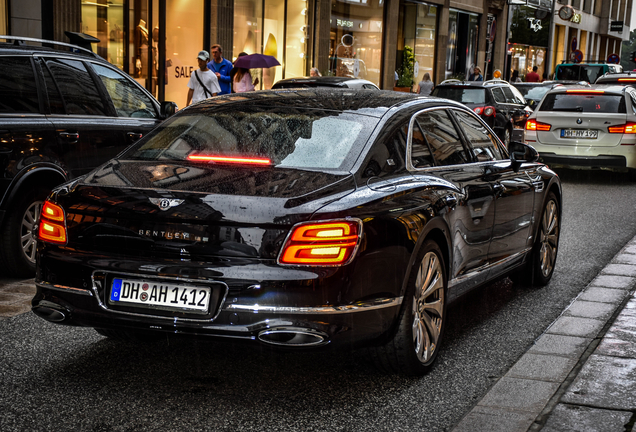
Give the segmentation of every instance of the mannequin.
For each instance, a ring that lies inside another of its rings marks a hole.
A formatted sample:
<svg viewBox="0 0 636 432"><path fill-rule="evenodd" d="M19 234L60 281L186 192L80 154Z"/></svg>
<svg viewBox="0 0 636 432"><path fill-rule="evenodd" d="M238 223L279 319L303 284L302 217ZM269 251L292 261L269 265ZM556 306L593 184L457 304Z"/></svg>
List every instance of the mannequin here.
<svg viewBox="0 0 636 432"><path fill-rule="evenodd" d="M148 31L146 27L146 20L140 19L139 23L135 29L135 42L137 54L135 61L135 77L141 77L147 75L148 49Z"/></svg>

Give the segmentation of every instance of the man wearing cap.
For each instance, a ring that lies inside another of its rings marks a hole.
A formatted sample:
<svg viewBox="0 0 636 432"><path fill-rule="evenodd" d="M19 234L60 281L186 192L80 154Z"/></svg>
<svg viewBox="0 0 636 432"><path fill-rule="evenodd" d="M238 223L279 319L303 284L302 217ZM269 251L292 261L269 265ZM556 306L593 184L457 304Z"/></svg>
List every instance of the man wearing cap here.
<svg viewBox="0 0 636 432"><path fill-rule="evenodd" d="M189 92L188 93L186 106L206 99L210 97L215 96L221 92L217 78L217 76L207 67L207 63L210 57L207 51L203 50L199 52L197 59L199 67L199 69L193 72L188 83Z"/></svg>
<svg viewBox="0 0 636 432"><path fill-rule="evenodd" d="M219 82L221 91L218 95L231 94L231 81L230 72L234 65L228 60L223 58L222 53L222 47L218 44L211 45L212 60L207 64L208 68L214 72Z"/></svg>

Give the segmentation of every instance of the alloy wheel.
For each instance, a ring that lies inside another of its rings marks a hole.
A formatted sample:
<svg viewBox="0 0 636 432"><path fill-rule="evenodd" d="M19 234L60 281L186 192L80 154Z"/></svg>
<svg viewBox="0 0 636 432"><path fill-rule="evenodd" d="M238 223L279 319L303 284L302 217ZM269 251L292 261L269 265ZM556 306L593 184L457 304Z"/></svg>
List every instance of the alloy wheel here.
<svg viewBox="0 0 636 432"><path fill-rule="evenodd" d="M556 259L557 253L559 233L559 223L557 207L556 203L551 199L545 207L540 228L540 240L539 259L540 269L543 276L547 277L552 273Z"/></svg>
<svg viewBox="0 0 636 432"><path fill-rule="evenodd" d="M421 261L417 276L413 302L413 321L412 326L413 344L418 360L424 364L432 358L439 344L443 321L445 294L443 272L440 260L434 252L428 252Z"/></svg>
<svg viewBox="0 0 636 432"><path fill-rule="evenodd" d="M23 215L20 231L20 239L22 250L27 260L32 263L35 263L36 247L36 240L32 234L32 230L39 216L44 201L35 201L28 206Z"/></svg>

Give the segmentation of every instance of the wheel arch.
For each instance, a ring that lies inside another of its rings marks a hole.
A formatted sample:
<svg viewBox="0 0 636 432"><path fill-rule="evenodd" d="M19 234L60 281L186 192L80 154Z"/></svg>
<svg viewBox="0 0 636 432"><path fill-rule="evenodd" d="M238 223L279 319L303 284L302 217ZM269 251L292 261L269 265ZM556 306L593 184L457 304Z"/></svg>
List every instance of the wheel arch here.
<svg viewBox="0 0 636 432"><path fill-rule="evenodd" d="M406 293L409 277L415 265L417 265L417 260L423 244L428 240L433 240L439 247L443 255L444 263L444 268L448 279L450 273L451 253L452 249L451 244L450 230L445 220L440 216L428 222L423 228L421 232L411 255L405 276L403 282L401 290L402 296Z"/></svg>
<svg viewBox="0 0 636 432"><path fill-rule="evenodd" d="M52 164L31 166L14 178L0 204L0 209L7 209L23 191L29 188L42 187L52 189L56 186L63 183L68 180L68 174L60 168Z"/></svg>

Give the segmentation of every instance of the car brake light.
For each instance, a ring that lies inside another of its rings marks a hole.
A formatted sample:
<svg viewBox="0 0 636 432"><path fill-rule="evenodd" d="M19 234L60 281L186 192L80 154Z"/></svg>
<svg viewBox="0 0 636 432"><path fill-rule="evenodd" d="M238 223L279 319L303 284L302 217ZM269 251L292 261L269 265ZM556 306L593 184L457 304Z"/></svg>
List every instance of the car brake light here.
<svg viewBox="0 0 636 432"><path fill-rule="evenodd" d="M38 232L38 236L40 240L57 244L65 244L67 240L67 236L64 211L61 207L46 200L41 211Z"/></svg>
<svg viewBox="0 0 636 432"><path fill-rule="evenodd" d="M622 125L612 126L608 127L608 131L609 133L618 134L616 133L625 134L636 134L636 123L632 122L628 122L628 123Z"/></svg>
<svg viewBox="0 0 636 432"><path fill-rule="evenodd" d="M267 158L245 157L217 156L207 155L192 154L187 156L187 160L191 161L212 162L224 163L239 164L271 165L271 160Z"/></svg>
<svg viewBox="0 0 636 432"><path fill-rule="evenodd" d="M475 107L473 110L476 114L485 116L487 117L496 115L495 114L495 108L491 106L488 106L484 107Z"/></svg>
<svg viewBox="0 0 636 432"><path fill-rule="evenodd" d="M620 78L619 77L618 82L636 82L636 78Z"/></svg>
<svg viewBox="0 0 636 432"><path fill-rule="evenodd" d="M336 266L345 265L353 258L354 254L360 243L362 228L362 222L357 219L345 219L320 222L301 223L294 226L284 245L278 259L279 264L287 265Z"/></svg>
<svg viewBox="0 0 636 432"><path fill-rule="evenodd" d="M526 125L525 129L531 131L550 131L551 129L551 125L546 123L539 122L534 119L530 119L526 121Z"/></svg>

